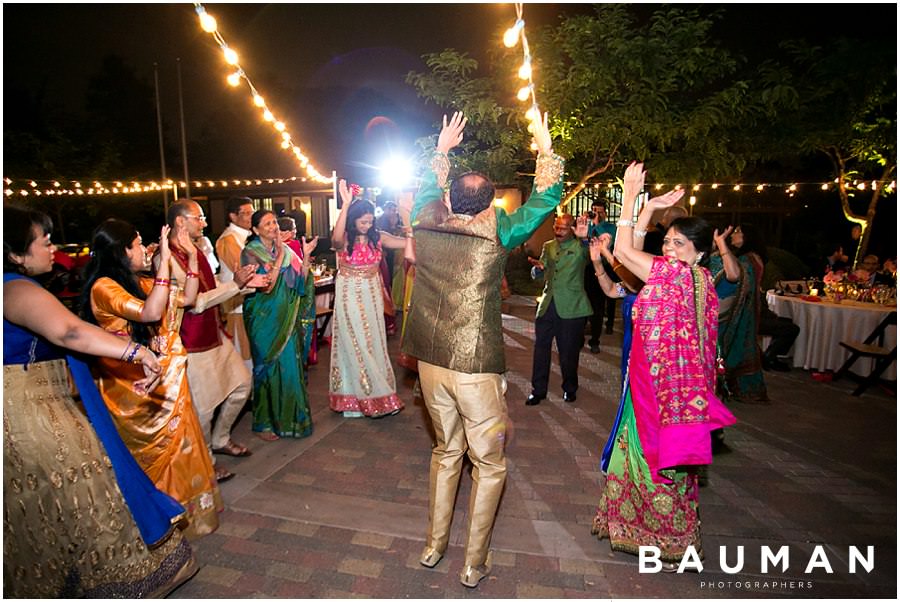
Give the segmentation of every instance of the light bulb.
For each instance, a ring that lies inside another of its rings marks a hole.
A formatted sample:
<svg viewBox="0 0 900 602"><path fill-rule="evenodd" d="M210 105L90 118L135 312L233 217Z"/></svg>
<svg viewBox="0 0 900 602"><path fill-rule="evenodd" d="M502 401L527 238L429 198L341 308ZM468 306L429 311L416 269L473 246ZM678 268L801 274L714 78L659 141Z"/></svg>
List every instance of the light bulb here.
<svg viewBox="0 0 900 602"><path fill-rule="evenodd" d="M263 97L259 94L255 94L253 97L254 104L258 107L262 107L265 106L265 102Z"/></svg>
<svg viewBox="0 0 900 602"><path fill-rule="evenodd" d="M530 79L532 75L532 71L531 64L530 60L526 60L518 70L518 75L520 79L526 80Z"/></svg>
<svg viewBox="0 0 900 602"><path fill-rule="evenodd" d="M519 32L513 27L506 30L503 37L503 42L506 47L511 48L515 46L518 40L518 36Z"/></svg>
<svg viewBox="0 0 900 602"><path fill-rule="evenodd" d="M274 120L274 116L268 109L264 111L263 117L265 121L272 121Z"/></svg>
<svg viewBox="0 0 900 602"><path fill-rule="evenodd" d="M534 125L533 123L529 123L527 127L527 131L531 134L535 133L534 132Z"/></svg>
<svg viewBox="0 0 900 602"><path fill-rule="evenodd" d="M282 135L283 140L288 141L290 141L291 137L289 133L287 132L283 132Z"/></svg>
<svg viewBox="0 0 900 602"><path fill-rule="evenodd" d="M204 11L199 14L200 23L203 30L209 33L214 33L217 29L217 23L215 18L210 15Z"/></svg>
<svg viewBox="0 0 900 602"><path fill-rule="evenodd" d="M518 40L520 33L524 27L524 21L520 19L516 21L516 23L504 33L503 40L505 47L511 48L515 46Z"/></svg>
<svg viewBox="0 0 900 602"><path fill-rule="evenodd" d="M525 102L529 98L531 91L531 86L525 86L519 90L517 94L517 98L521 101Z"/></svg>
<svg viewBox="0 0 900 602"><path fill-rule="evenodd" d="M531 150L533 151L537 151L538 149L537 143L536 142L532 142L530 146Z"/></svg>
<svg viewBox="0 0 900 602"><path fill-rule="evenodd" d="M238 56L236 52L229 47L225 46L223 50L224 56L227 63L235 66L238 62Z"/></svg>
<svg viewBox="0 0 900 602"><path fill-rule="evenodd" d="M241 72L237 71L228 76L227 79L228 84L234 87L238 86L240 84Z"/></svg>
<svg viewBox="0 0 900 602"><path fill-rule="evenodd" d="M285 127L285 123L279 121L274 124L275 129L279 131L280 132L284 131Z"/></svg>
<svg viewBox="0 0 900 602"><path fill-rule="evenodd" d="M691 196L689 199L689 203L692 207L693 206L696 204L697 200L696 196Z"/></svg>
<svg viewBox="0 0 900 602"><path fill-rule="evenodd" d="M531 106L526 112L525 115L526 119L530 121L534 121L539 114L539 112L535 110L535 106Z"/></svg>

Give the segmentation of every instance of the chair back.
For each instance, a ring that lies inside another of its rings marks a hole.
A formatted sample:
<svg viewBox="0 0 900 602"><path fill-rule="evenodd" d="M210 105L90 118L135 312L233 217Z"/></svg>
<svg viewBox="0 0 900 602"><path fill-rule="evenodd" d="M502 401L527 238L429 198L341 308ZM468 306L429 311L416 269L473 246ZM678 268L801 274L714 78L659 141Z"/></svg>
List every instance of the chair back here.
<svg viewBox="0 0 900 602"><path fill-rule="evenodd" d="M803 280L781 280L776 283L776 289L782 290L785 295L805 295L809 293L809 287L807 281Z"/></svg>

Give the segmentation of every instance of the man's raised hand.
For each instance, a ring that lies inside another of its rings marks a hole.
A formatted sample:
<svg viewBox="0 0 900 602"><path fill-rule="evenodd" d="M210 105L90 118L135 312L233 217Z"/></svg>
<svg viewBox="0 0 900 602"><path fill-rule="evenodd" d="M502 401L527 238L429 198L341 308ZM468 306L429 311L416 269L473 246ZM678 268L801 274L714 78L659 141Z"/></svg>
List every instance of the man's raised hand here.
<svg viewBox="0 0 900 602"><path fill-rule="evenodd" d="M461 143L463 136L463 131L467 122L467 118L463 117L463 113L458 111L453 114L448 124L446 115L443 116L443 126L439 136L436 148L437 151L445 154Z"/></svg>

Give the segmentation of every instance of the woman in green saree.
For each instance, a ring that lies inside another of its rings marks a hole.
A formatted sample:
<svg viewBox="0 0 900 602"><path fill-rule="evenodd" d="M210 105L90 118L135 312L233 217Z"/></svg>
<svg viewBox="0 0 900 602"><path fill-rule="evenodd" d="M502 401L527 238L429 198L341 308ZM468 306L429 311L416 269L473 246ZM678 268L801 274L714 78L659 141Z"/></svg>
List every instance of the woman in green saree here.
<svg viewBox="0 0 900 602"><path fill-rule="evenodd" d="M727 401L731 400L748 403L765 403L769 401L762 368L762 355L758 342L760 307L760 289L765 260L765 248L752 225L745 224L726 231L715 239L719 252L710 259L710 271L713 275L717 294L720 303L718 341L720 353L725 363L724 389L718 393ZM730 231L730 245L726 242Z"/></svg>
<svg viewBox="0 0 900 602"><path fill-rule="evenodd" d="M241 256L241 265L256 264L258 273L268 275L268 286L246 297L243 304L244 321L250 343L253 360L254 393L253 400L253 431L264 440L273 441L281 437L305 437L313 432L303 368L303 355L302 300L305 295L314 295L314 290L307 286L308 261L303 261L281 241L277 219L271 210L259 210L253 214L251 222L254 235L249 238ZM306 258L315 244L314 239L304 247Z"/></svg>

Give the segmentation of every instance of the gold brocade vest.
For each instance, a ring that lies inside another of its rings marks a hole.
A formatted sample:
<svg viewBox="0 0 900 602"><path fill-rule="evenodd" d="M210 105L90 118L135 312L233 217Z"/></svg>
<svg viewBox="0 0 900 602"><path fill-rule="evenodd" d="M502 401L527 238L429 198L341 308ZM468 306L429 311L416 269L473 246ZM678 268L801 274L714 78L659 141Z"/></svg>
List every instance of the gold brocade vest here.
<svg viewBox="0 0 900 602"><path fill-rule="evenodd" d="M402 347L402 352L425 362L463 373L502 373L506 370L502 331L500 287L509 251L501 243L497 235L497 219L493 205L474 217L451 214L442 201L434 201L420 211L413 226L416 239L416 270L406 331Z"/></svg>

